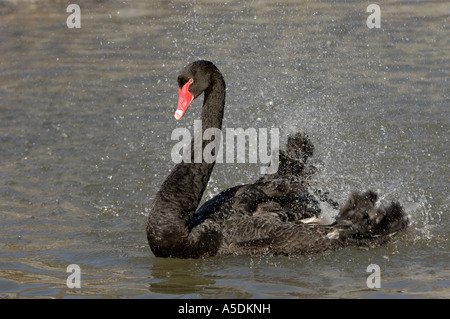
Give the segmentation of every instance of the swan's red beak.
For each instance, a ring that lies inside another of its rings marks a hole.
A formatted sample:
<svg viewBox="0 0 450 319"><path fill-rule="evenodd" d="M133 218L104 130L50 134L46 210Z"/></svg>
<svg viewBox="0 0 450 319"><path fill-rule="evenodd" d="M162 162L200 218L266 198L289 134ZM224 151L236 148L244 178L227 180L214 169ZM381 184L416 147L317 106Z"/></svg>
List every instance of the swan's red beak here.
<svg viewBox="0 0 450 319"><path fill-rule="evenodd" d="M191 79L180 89L179 90L179 97L177 109L175 113L175 116L176 120L180 120L183 116L187 109L191 103L193 101L194 97L189 91L189 86L193 83L193 79Z"/></svg>

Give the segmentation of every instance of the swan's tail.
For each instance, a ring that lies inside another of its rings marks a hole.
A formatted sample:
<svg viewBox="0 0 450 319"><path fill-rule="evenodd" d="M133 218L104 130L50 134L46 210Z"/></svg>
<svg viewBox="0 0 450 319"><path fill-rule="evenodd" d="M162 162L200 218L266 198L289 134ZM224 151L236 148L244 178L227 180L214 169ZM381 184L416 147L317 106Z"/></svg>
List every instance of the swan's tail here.
<svg viewBox="0 0 450 319"><path fill-rule="evenodd" d="M329 238L340 238L345 240L349 245L368 246L375 246L383 244L393 236L407 227L408 223L408 219L401 205L397 202L392 202L388 207L375 207L378 196L374 191L368 191L364 193L353 192L347 202L342 206L334 224L334 231L328 234Z"/></svg>

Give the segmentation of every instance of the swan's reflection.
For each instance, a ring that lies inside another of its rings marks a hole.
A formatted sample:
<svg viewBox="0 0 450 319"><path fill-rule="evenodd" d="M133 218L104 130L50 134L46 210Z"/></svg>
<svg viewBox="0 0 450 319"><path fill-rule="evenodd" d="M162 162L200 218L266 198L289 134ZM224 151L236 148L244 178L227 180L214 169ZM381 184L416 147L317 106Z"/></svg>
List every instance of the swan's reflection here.
<svg viewBox="0 0 450 319"><path fill-rule="evenodd" d="M251 294L240 287L235 280L226 277L226 272L225 265L230 266L230 262L227 257L215 257L195 259L185 259L163 258L154 257L152 260L152 269L151 267L152 278L149 287L150 292L172 297L178 295L185 297L201 297L206 295L216 298L249 298ZM245 269L246 272L251 272L248 264L250 260L243 258L231 263L232 272L241 272Z"/></svg>
<svg viewBox="0 0 450 319"><path fill-rule="evenodd" d="M216 281L210 277L204 275L204 269L206 265L202 259L184 259L160 258L154 257L153 260L152 274L154 278L150 284L150 291L155 293L175 295L197 294L201 294L206 289L215 285Z"/></svg>

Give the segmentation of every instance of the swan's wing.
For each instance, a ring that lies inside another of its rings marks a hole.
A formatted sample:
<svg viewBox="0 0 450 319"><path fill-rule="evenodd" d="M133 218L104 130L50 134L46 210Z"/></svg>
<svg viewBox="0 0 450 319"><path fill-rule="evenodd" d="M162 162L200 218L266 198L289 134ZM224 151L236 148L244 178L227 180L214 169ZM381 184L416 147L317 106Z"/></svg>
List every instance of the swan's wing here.
<svg viewBox="0 0 450 319"><path fill-rule="evenodd" d="M234 216L269 216L283 222L295 221L312 217L318 217L321 212L319 202L315 197L306 190L306 185L303 181L289 177L277 177L269 179L260 179L256 183L238 186L233 187L223 191L207 202L198 209L193 216L190 223L190 230L199 225L207 219L220 224Z"/></svg>
<svg viewBox="0 0 450 319"><path fill-rule="evenodd" d="M196 211L191 219L190 224L190 229L202 223L206 219L210 217L220 210L223 205L230 201L234 197L236 193L242 186L240 185L225 190L221 192L206 202Z"/></svg>

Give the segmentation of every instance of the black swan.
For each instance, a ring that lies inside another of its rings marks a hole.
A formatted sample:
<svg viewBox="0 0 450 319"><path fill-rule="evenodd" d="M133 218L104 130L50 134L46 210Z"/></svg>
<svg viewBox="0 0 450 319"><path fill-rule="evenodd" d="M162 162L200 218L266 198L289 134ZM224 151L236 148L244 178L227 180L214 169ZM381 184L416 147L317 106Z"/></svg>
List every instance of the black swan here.
<svg viewBox="0 0 450 319"><path fill-rule="evenodd" d="M376 207L377 193L369 191L363 193L353 192L347 202L342 205L334 222L327 225L320 223L319 201L326 201L338 209L338 204L323 193L309 191L308 175L314 173L314 167L308 163L308 158L312 155L314 148L308 136L296 134L288 138L285 152L280 149L278 172L264 176L252 184L236 186L223 191L197 209L213 169L215 162L187 163L181 162L175 166L156 194L148 216L147 237L152 252L158 257L191 258L219 255L297 255L317 253L352 245L361 246L374 246L382 244L407 226L408 220L400 204L394 201L387 207ZM178 76L179 102L175 116L177 120L181 119L191 102L204 92L204 99L201 117L203 131L209 128L221 129L225 100L225 83L222 75L216 66L208 61L196 61L186 66ZM207 142L203 141L203 149Z"/></svg>

